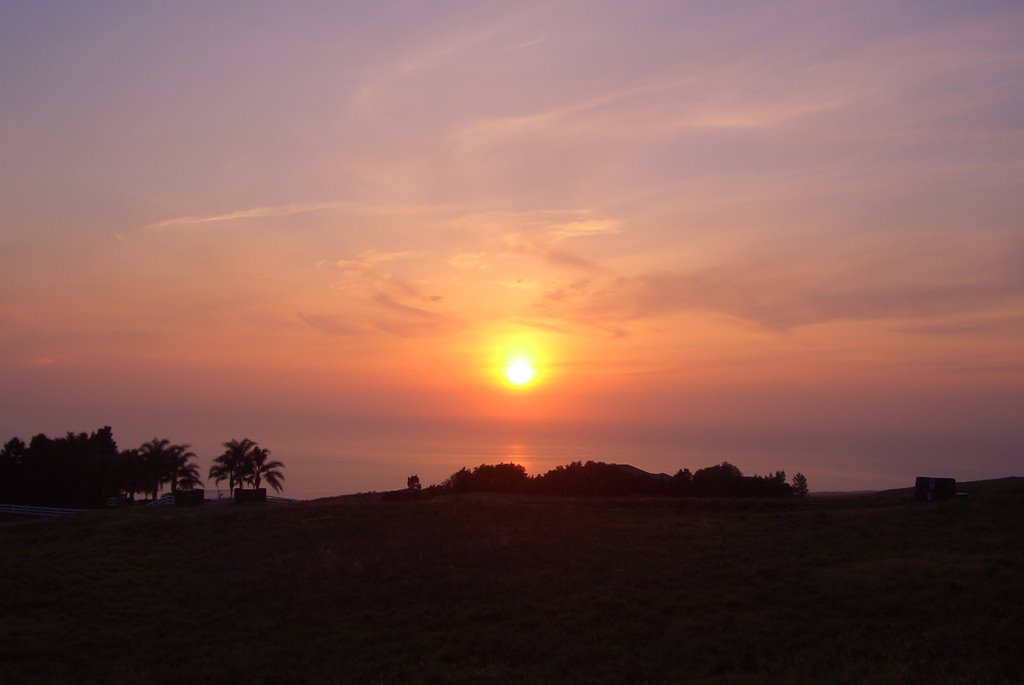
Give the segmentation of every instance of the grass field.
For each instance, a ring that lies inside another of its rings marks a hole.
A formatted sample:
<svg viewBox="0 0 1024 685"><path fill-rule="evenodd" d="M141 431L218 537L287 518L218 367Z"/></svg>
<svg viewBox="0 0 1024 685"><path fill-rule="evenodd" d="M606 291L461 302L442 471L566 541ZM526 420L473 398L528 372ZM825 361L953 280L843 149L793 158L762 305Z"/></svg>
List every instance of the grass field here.
<svg viewBox="0 0 1024 685"><path fill-rule="evenodd" d="M563 499L502 496L449 496L421 502L383 503L364 498L242 509L214 506L191 510L142 509L84 514L61 520L0 522L0 683L269 683L542 682L617 683L902 682L981 683L1020 682L1024 673L1024 487L1015 479L974 486L970 499L925 505L910 502L905 493L798 500Z"/></svg>

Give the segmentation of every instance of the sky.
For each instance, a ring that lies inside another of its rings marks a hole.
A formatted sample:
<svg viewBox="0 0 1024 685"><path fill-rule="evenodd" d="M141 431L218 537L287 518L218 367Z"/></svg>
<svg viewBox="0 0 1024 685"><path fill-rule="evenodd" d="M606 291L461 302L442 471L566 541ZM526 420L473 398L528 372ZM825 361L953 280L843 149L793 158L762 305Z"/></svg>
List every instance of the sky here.
<svg viewBox="0 0 1024 685"><path fill-rule="evenodd" d="M194 445L204 470L226 439L250 436L286 463L287 495L401 488L410 472L434 483L461 466L518 458L534 474L575 458L627 462L656 472L730 461L747 473L803 471L813 491L909 486L914 475L947 475L967 480L1024 473L1024 7L1015 2L385 2L7 2L0 8L0 439L111 427L122 448L159 436ZM531 358L537 380L522 389L503 382L500 370L514 352Z"/></svg>

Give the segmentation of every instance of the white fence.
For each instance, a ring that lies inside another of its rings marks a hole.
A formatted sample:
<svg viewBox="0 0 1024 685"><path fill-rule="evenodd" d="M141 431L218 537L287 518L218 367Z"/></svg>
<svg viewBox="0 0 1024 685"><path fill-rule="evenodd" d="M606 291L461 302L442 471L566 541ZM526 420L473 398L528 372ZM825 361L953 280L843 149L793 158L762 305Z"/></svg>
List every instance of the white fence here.
<svg viewBox="0 0 1024 685"><path fill-rule="evenodd" d="M33 517L57 517L64 516L83 511L83 509L48 507L30 506L6 504L0 504L0 514Z"/></svg>
<svg viewBox="0 0 1024 685"><path fill-rule="evenodd" d="M146 502L146 506L170 507L174 507L174 498L173 494L165 493L157 499Z"/></svg>
<svg viewBox="0 0 1024 685"><path fill-rule="evenodd" d="M88 510L84 509L18 505L0 503L0 515L7 515L31 517L43 517L48 518L65 516ZM172 494L166 493L157 499L147 502L145 506L174 507L174 498ZM213 504L217 503L226 504L234 503L232 498L221 495L213 498L206 496L205 504ZM268 503L279 504L293 503L297 500L276 496L267 496ZM217 495L217 491L211 491Z"/></svg>

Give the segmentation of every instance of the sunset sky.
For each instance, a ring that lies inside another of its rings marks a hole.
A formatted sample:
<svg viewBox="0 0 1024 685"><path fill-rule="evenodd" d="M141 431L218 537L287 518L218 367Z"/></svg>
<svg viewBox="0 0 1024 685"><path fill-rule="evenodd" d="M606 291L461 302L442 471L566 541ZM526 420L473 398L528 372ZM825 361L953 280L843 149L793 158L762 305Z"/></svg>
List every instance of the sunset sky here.
<svg viewBox="0 0 1024 685"><path fill-rule="evenodd" d="M730 461L747 473L803 471L814 490L906 487L918 473L967 480L1024 473L1024 7L1018 2L526 2L314 2L258 3L9 2L0 13L0 439L111 427L122 448L158 436L194 445L204 470L224 439L249 436L284 462L292 496L402 487L411 472L435 483L460 466L517 458L534 474L573 458L627 462L656 472ZM536 381L518 389L503 381L502 367L515 350L533 360Z"/></svg>

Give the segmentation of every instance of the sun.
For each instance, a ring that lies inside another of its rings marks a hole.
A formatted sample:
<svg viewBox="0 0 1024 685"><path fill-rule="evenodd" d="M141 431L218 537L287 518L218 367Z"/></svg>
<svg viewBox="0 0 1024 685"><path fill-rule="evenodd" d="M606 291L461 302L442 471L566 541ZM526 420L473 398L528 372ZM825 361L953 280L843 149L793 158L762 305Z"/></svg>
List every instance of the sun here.
<svg viewBox="0 0 1024 685"><path fill-rule="evenodd" d="M518 386L524 386L529 384L534 379L536 374L533 366L529 360L524 357L515 357L508 362L504 369L504 374L507 381L513 385Z"/></svg>

